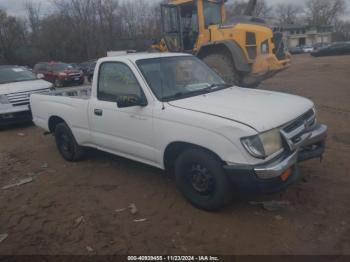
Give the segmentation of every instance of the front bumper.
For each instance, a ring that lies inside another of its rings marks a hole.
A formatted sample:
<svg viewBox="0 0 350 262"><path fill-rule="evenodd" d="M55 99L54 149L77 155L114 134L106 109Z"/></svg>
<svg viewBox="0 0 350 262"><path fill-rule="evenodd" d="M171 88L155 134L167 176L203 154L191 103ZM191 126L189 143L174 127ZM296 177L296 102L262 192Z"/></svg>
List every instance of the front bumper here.
<svg viewBox="0 0 350 262"><path fill-rule="evenodd" d="M4 126L13 124L18 123L27 122L32 121L32 116L31 111L27 110L26 111L22 111L12 112L0 114L0 126Z"/></svg>
<svg viewBox="0 0 350 262"><path fill-rule="evenodd" d="M224 166L224 170L234 184L239 188L249 189L259 193L270 193L280 191L287 187L299 178L299 173L297 169L297 163L303 161L322 157L325 150L325 142L327 135L327 126L318 124L314 128L303 134L301 141L299 141L294 151L292 152L288 150L279 157L261 165L252 166L246 165L230 165ZM285 178L286 171L290 171L290 175Z"/></svg>

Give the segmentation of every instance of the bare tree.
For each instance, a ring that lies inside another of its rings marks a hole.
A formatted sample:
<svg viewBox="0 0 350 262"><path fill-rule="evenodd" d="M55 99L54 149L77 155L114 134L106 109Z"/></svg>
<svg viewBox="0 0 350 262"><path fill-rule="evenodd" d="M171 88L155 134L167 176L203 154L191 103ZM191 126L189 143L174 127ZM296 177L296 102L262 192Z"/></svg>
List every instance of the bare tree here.
<svg viewBox="0 0 350 262"><path fill-rule="evenodd" d="M346 9L346 2L343 0L308 0L306 4L306 16L307 20L310 25L332 25L338 20L341 15L343 15Z"/></svg>
<svg viewBox="0 0 350 262"><path fill-rule="evenodd" d="M273 9L269 6L265 0L258 0L254 11L253 16L261 18L271 18L272 12Z"/></svg>
<svg viewBox="0 0 350 262"><path fill-rule="evenodd" d="M275 9L275 13L276 19L280 25L295 24L300 20L301 15L304 11L302 6L290 3L285 3L281 4L278 4Z"/></svg>
<svg viewBox="0 0 350 262"><path fill-rule="evenodd" d="M27 17L29 25L29 27L31 31L34 35L37 35L40 30L40 17L41 5L40 3L36 4L35 4L31 1L27 1L24 5L24 7L27 13Z"/></svg>
<svg viewBox="0 0 350 262"><path fill-rule="evenodd" d="M227 9L227 17L238 16L244 15L245 11L246 10L248 6L248 2L244 0L240 0L236 1L231 4L227 4L226 11ZM265 0L258 0L252 15L256 17L263 18L270 18L272 14L272 9L267 3Z"/></svg>
<svg viewBox="0 0 350 262"><path fill-rule="evenodd" d="M337 41L350 41L350 23L349 21L339 20L334 23L334 27L335 31L333 37L334 40Z"/></svg>
<svg viewBox="0 0 350 262"><path fill-rule="evenodd" d="M18 61L16 55L16 51L25 43L26 31L25 23L21 20L12 16L8 16L5 12L0 9L0 59L5 63L15 63Z"/></svg>

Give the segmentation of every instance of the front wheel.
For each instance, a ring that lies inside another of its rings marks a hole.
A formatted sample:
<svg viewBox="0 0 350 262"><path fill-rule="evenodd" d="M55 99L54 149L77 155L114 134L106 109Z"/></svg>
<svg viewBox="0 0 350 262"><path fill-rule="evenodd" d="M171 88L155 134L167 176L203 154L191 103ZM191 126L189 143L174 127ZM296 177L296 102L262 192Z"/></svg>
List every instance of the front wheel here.
<svg viewBox="0 0 350 262"><path fill-rule="evenodd" d="M232 198L231 185L227 177L222 168L222 163L214 156L210 153L200 149L190 149L181 154L176 161L175 168L176 182L177 186L187 200L195 206L201 209L212 211L218 210L222 208L226 205L231 202Z"/></svg>
<svg viewBox="0 0 350 262"><path fill-rule="evenodd" d="M80 146L77 143L70 129L66 123L61 123L56 126L55 131L55 135L56 145L60 153L63 157L65 160L73 162L73 161L77 161L81 159L84 153L84 149Z"/></svg>

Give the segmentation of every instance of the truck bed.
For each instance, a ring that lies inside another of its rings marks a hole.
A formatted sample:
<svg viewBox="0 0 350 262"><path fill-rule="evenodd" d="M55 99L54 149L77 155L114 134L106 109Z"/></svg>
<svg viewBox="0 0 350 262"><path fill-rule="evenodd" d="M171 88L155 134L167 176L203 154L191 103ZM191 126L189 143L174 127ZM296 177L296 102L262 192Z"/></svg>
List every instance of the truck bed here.
<svg viewBox="0 0 350 262"><path fill-rule="evenodd" d="M91 86L82 86L73 88L59 89L46 94L33 94L30 98L30 105L34 123L47 131L53 132L50 128L50 121L54 118L58 118L64 120L70 127L76 138L77 136L78 143L82 144L88 143L90 138L88 114L89 104L91 96Z"/></svg>
<svg viewBox="0 0 350 262"><path fill-rule="evenodd" d="M60 89L53 91L46 95L57 96L62 96L80 99L89 99L91 96L91 86L86 86L75 87Z"/></svg>

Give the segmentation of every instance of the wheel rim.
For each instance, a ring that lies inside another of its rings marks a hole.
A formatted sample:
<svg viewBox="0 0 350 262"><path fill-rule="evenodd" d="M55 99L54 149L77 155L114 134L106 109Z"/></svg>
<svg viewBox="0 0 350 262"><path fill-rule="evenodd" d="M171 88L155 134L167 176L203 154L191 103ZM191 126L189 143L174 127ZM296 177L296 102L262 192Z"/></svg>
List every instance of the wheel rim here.
<svg viewBox="0 0 350 262"><path fill-rule="evenodd" d="M62 152L66 154L72 154L72 152L73 146L71 141L67 135L65 134L61 134L59 137L58 141L59 143L59 147Z"/></svg>
<svg viewBox="0 0 350 262"><path fill-rule="evenodd" d="M214 178L208 169L204 166L200 164L192 164L188 170L190 183L191 186L194 191L202 195L209 195L214 192L215 187Z"/></svg>

